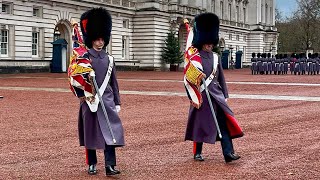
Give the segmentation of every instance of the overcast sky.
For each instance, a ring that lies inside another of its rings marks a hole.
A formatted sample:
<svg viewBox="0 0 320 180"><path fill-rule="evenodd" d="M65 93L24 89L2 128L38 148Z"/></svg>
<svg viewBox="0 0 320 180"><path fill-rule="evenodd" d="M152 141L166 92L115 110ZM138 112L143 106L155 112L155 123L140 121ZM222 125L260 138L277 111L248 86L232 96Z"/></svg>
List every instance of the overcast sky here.
<svg viewBox="0 0 320 180"><path fill-rule="evenodd" d="M291 15L291 14L297 7L297 5L296 0L276 0L276 7L282 12L283 16L287 16Z"/></svg>

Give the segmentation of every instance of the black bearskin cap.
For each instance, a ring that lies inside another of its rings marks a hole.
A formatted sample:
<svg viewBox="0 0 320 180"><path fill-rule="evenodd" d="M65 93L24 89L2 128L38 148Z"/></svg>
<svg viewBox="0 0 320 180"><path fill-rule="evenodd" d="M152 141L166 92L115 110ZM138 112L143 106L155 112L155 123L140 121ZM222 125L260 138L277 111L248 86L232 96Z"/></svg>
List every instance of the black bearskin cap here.
<svg viewBox="0 0 320 180"><path fill-rule="evenodd" d="M318 53L314 53L316 59L319 55L318 54Z"/></svg>
<svg viewBox="0 0 320 180"><path fill-rule="evenodd" d="M278 59L279 57L278 53L277 55L276 53L275 58Z"/></svg>
<svg viewBox="0 0 320 180"><path fill-rule="evenodd" d="M94 8L82 14L80 21L81 30L82 32L85 44L88 48L92 48L92 41L96 40L100 38L104 39L106 47L109 43L111 33L112 25L112 20L111 16L108 11L103 8Z"/></svg>
<svg viewBox="0 0 320 180"><path fill-rule="evenodd" d="M261 53L258 53L257 56L259 59L261 57Z"/></svg>
<svg viewBox="0 0 320 180"><path fill-rule="evenodd" d="M271 57L271 53L268 53L267 56L269 59Z"/></svg>
<svg viewBox="0 0 320 180"><path fill-rule="evenodd" d="M206 44L212 44L215 46L218 44L219 40L219 24L220 24L218 16L212 13L202 13L204 14L200 14L195 17L193 30L194 34L192 45L201 50L203 45Z"/></svg>
<svg viewBox="0 0 320 180"><path fill-rule="evenodd" d="M255 58L256 54L257 53L252 53L252 58Z"/></svg>
<svg viewBox="0 0 320 180"><path fill-rule="evenodd" d="M282 59L283 58L283 54L279 54L279 59Z"/></svg>
<svg viewBox="0 0 320 180"><path fill-rule="evenodd" d="M266 58L267 56L267 54L265 53L263 53L263 58Z"/></svg>
<svg viewBox="0 0 320 180"><path fill-rule="evenodd" d="M288 54L284 54L284 56L282 57L287 58L288 56Z"/></svg>

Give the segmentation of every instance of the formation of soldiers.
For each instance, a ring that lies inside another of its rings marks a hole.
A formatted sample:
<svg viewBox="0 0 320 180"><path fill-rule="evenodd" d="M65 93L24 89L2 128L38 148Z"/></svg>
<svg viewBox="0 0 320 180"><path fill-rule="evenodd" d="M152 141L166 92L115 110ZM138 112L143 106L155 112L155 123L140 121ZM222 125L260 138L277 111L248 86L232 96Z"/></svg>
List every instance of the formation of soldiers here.
<svg viewBox="0 0 320 180"><path fill-rule="evenodd" d="M272 74L279 75L288 74L289 70L291 74L298 75L305 75L303 74L314 75L319 74L320 68L320 58L318 53L313 54L309 53L307 58L305 53L299 54L292 54L290 57L286 54L278 54L273 57L270 53L252 53L251 64L252 62L251 69L253 75L258 74Z"/></svg>

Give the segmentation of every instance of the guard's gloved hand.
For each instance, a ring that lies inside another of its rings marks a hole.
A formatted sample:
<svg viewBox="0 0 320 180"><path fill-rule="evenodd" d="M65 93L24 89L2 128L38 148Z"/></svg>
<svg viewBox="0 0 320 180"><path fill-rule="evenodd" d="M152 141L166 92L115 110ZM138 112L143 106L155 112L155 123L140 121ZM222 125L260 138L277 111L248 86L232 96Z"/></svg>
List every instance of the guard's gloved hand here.
<svg viewBox="0 0 320 180"><path fill-rule="evenodd" d="M115 105L117 113L119 113L121 109L120 105L116 105L116 107Z"/></svg>

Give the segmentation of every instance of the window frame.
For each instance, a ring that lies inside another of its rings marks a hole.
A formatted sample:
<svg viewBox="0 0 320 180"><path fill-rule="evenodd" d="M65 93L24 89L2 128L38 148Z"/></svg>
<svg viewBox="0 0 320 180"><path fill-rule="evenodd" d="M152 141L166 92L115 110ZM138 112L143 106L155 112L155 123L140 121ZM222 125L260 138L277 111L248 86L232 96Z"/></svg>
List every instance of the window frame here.
<svg viewBox="0 0 320 180"><path fill-rule="evenodd" d="M128 36L124 35L122 35L121 42L121 58L123 59L127 59L128 55L127 51L128 45L127 46L128 42Z"/></svg>
<svg viewBox="0 0 320 180"><path fill-rule="evenodd" d="M13 4L14 3L10 2L3 1L1 5L1 13L8 14L12 14L13 10L12 12L13 9L12 6L13 8ZM7 8L7 11L3 11L3 7L6 6L7 6L8 10Z"/></svg>
<svg viewBox="0 0 320 180"><path fill-rule="evenodd" d="M32 34L32 44L31 46L32 50L31 48L32 52L32 57L39 57L39 39L40 39L39 37L40 33L36 31L33 31ZM35 43L34 41L35 37L34 39L34 34L35 34L37 35L36 40L37 42ZM36 48L36 54L34 54L34 44Z"/></svg>
<svg viewBox="0 0 320 180"><path fill-rule="evenodd" d="M7 29L0 29L0 56L5 57L9 57L9 30ZM3 50L3 44L6 44L6 52L5 54L1 53L3 52L2 48ZM3 42L3 38L4 38L3 36L3 32L6 32L6 42Z"/></svg>
<svg viewBox="0 0 320 180"><path fill-rule="evenodd" d="M35 17L39 18L43 18L43 8L40 6L33 6L33 11L32 16ZM36 16L34 13L35 10L39 11L38 12L38 13Z"/></svg>

